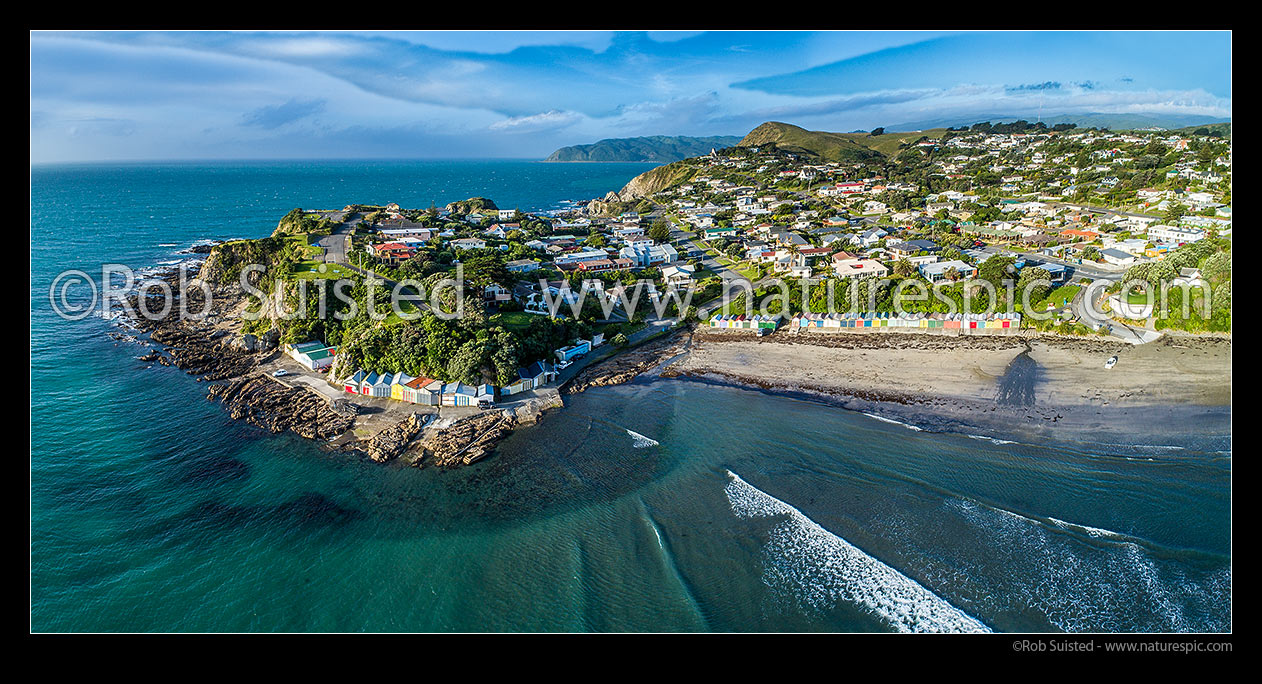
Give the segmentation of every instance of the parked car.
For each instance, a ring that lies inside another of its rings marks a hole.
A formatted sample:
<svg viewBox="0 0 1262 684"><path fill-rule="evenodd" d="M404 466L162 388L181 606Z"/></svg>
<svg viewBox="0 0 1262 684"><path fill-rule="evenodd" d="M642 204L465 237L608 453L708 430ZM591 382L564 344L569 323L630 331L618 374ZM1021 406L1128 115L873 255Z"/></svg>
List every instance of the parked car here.
<svg viewBox="0 0 1262 684"><path fill-rule="evenodd" d="M289 373L284 369L280 369L273 372L272 375L274 377L281 377L286 375Z"/></svg>

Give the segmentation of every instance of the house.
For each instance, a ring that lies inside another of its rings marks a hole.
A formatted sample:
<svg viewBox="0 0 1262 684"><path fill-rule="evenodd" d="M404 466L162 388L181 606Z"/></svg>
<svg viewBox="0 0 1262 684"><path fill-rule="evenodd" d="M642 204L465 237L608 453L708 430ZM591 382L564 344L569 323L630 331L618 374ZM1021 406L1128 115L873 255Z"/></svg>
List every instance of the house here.
<svg viewBox="0 0 1262 684"><path fill-rule="evenodd" d="M931 282L935 282L944 279L948 271L954 271L962 279L975 277L977 272L976 268L962 261L955 260L922 264L918 269L923 276Z"/></svg>
<svg viewBox="0 0 1262 684"><path fill-rule="evenodd" d="M596 259L579 262L578 266L579 270L586 272L599 272L627 270L634 266L635 262L628 258L620 257L613 259Z"/></svg>
<svg viewBox="0 0 1262 684"><path fill-rule="evenodd" d="M398 241L404 238L411 238L418 239L423 242L430 240L433 236L433 231L428 228L418 226L412 227L393 229L382 229L380 232L387 240Z"/></svg>
<svg viewBox="0 0 1262 684"><path fill-rule="evenodd" d="M366 374L361 370L357 370L354 374L343 383L344 391L354 394L363 394L363 384Z"/></svg>
<svg viewBox="0 0 1262 684"><path fill-rule="evenodd" d="M482 293L484 301L492 301L499 302L508 301L513 298L509 289L497 283L491 283L483 287Z"/></svg>
<svg viewBox="0 0 1262 684"><path fill-rule="evenodd" d="M408 245L396 241L373 245L369 246L373 255L379 262L391 265L396 265L410 258L415 255L415 249Z"/></svg>
<svg viewBox="0 0 1262 684"><path fill-rule="evenodd" d="M542 291L535 291L533 284L519 284L515 291L526 312L551 315L550 306L555 305L558 315L564 310L571 307L578 301L578 297L564 280L549 281Z"/></svg>
<svg viewBox="0 0 1262 684"><path fill-rule="evenodd" d="M874 228L860 234L853 241L862 248L869 248L875 245L881 240L888 236L887 232L879 228Z"/></svg>
<svg viewBox="0 0 1262 684"><path fill-rule="evenodd" d="M1206 283L1203 279L1200 269L1194 268L1180 268L1178 276L1173 279L1172 283L1177 286L1205 287Z"/></svg>
<svg viewBox="0 0 1262 684"><path fill-rule="evenodd" d="M667 266L661 269L661 273L665 283L669 286L679 286L688 284L694 279L695 267L685 264Z"/></svg>
<svg viewBox="0 0 1262 684"><path fill-rule="evenodd" d="M506 269L510 272L520 273L529 272L540 268L540 261L533 259L521 259L517 260L506 262Z"/></svg>
<svg viewBox="0 0 1262 684"><path fill-rule="evenodd" d="M719 227L717 228L710 228L705 230L705 237L706 241L718 238L729 237L736 237L738 232L736 228L732 227Z"/></svg>
<svg viewBox="0 0 1262 684"><path fill-rule="evenodd" d="M1205 233L1202 229L1163 225L1153 225L1148 228L1148 239L1155 241L1182 244L1196 242L1205 237Z"/></svg>
<svg viewBox="0 0 1262 684"><path fill-rule="evenodd" d="M554 262L558 267L571 266L577 266L583 262L587 261L602 260L607 260L609 255L604 250L588 248L584 248L576 251L558 255L554 258Z"/></svg>
<svg viewBox="0 0 1262 684"><path fill-rule="evenodd" d="M634 246L628 245L620 249L619 256L633 260L637 266L645 267L670 264L678 261L678 253L672 245L668 244L654 245L640 243Z"/></svg>
<svg viewBox="0 0 1262 684"><path fill-rule="evenodd" d="M832 262L833 270L839 278L861 278L871 276L879 278L887 275L890 271L885 265L873 259L860 258L843 251L833 255Z"/></svg>
<svg viewBox="0 0 1262 684"><path fill-rule="evenodd" d="M465 250L484 249L486 246L486 242L479 238L461 238L450 241L450 246L456 249Z"/></svg>
<svg viewBox="0 0 1262 684"><path fill-rule="evenodd" d="M1092 241L1100 237L1100 233L1094 231L1077 229L1068 229L1060 231L1060 235L1071 239L1079 239L1087 241Z"/></svg>
<svg viewBox="0 0 1262 684"><path fill-rule="evenodd" d="M1119 266L1128 266L1136 262L1137 257L1127 252L1113 248L1108 248L1101 251L1101 257L1108 263Z"/></svg>

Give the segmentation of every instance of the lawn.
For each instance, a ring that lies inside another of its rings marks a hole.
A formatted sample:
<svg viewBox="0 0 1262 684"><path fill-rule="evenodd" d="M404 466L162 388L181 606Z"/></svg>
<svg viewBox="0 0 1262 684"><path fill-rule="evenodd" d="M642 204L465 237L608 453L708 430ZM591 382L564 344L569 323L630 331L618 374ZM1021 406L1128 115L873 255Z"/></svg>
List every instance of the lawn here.
<svg viewBox="0 0 1262 684"><path fill-rule="evenodd" d="M519 311L517 312L504 312L496 314L490 317L490 323L494 325L499 325L510 331L517 331L525 329L533 319L539 317L539 315Z"/></svg>
<svg viewBox="0 0 1262 684"><path fill-rule="evenodd" d="M1036 302L1032 303L1032 307L1037 311L1044 310L1046 302L1051 302L1057 307L1062 306L1062 301L1066 303L1070 302L1081 288L1079 285L1067 284L1059 287L1050 292L1048 296Z"/></svg>
<svg viewBox="0 0 1262 684"><path fill-rule="evenodd" d="M344 266L336 264L327 264L323 262L312 260L304 260L294 264L292 275L294 279L302 280L325 279L351 279L358 276L355 272ZM319 270L321 266L325 267L323 273Z"/></svg>
<svg viewBox="0 0 1262 684"><path fill-rule="evenodd" d="M311 244L311 236L308 234L298 234L294 235L285 236L284 239L289 242L293 242L297 247L297 251L304 256L309 258L320 257L323 253L323 249L317 245Z"/></svg>
<svg viewBox="0 0 1262 684"><path fill-rule="evenodd" d="M402 318L397 312L391 310L390 314L383 320L383 325L387 326L391 326L406 322L411 323L417 320L414 316L409 319ZM405 300L400 300L398 308L402 312L409 315L417 313L420 311L417 307L410 302Z"/></svg>

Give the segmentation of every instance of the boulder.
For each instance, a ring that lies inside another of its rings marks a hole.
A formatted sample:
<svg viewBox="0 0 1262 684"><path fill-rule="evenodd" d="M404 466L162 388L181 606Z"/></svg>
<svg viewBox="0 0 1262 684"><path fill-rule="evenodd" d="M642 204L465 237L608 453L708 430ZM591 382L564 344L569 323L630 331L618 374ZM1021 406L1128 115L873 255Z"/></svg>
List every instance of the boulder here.
<svg viewBox="0 0 1262 684"><path fill-rule="evenodd" d="M229 347L234 350L243 351L250 353L255 353L258 349L258 338L252 334L245 334L238 337L233 338L229 344Z"/></svg>
<svg viewBox="0 0 1262 684"><path fill-rule="evenodd" d="M259 338L258 351L270 351L278 346L280 336L280 332L276 327L272 327Z"/></svg>

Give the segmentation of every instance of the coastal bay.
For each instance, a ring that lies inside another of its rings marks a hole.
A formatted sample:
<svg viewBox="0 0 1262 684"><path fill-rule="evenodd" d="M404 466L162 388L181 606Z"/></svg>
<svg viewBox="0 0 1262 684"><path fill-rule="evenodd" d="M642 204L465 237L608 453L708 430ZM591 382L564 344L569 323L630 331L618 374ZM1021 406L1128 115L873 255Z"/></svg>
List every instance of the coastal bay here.
<svg viewBox="0 0 1262 684"><path fill-rule="evenodd" d="M963 432L973 427L999 434L1014 430L1047 435L1055 431L1085 433L1095 430L1148 435L1167 431L1174 416L1209 422L1219 430L1229 418L1231 388L1231 340L1201 337L1168 337L1156 343L1137 346L1106 340L1033 334L1011 337L965 338L915 334L777 334L763 339L747 334L703 330L694 335L690 353L671 365L664 374L707 378L775 391L804 392L826 397L857 410L873 410L921 425L932 424ZM1105 370L1104 361L1117 354L1118 366Z"/></svg>
<svg viewBox="0 0 1262 684"><path fill-rule="evenodd" d="M993 631L1231 629L1230 433L1193 421L1180 441L1082 439L1058 430L1048 439L1025 439L999 424L993 441L932 424L932 405L872 399L867 411L844 410L823 394L786 388L752 389L646 372L628 381L563 395L565 407L512 430L488 457L467 467L418 469L322 448L319 442L233 418L186 370L145 359L150 347L110 336L129 333L101 316L66 322L48 310L48 286L58 269L119 261L140 268L193 258L184 251L200 240L265 235L302 192L315 207L367 192L337 187L329 178L355 178L359 168L256 165L232 171L220 166L65 170L36 174L33 223L32 373L41 393L32 400L32 625L38 631L495 631L848 631L946 628L958 622L915 622L877 598L896 595L940 610L944 601ZM751 368L764 352L803 346L770 339L715 342L702 330L673 358L682 370L727 369L726 345L742 348ZM994 401L993 388L1024 347L951 351L975 362L985 376L961 396ZM875 359L900 353L909 373L944 350L857 349ZM813 371L798 384L821 382L820 361L791 348L780 363ZM492 188L491 196L549 196L551 185L512 192ZM389 165L363 184L395 182L400 165ZM1099 350L1083 355L1082 368L1098 366ZM258 188L298 187L282 198ZM945 378L973 382L944 363ZM189 214L218 217L190 224Z"/></svg>

